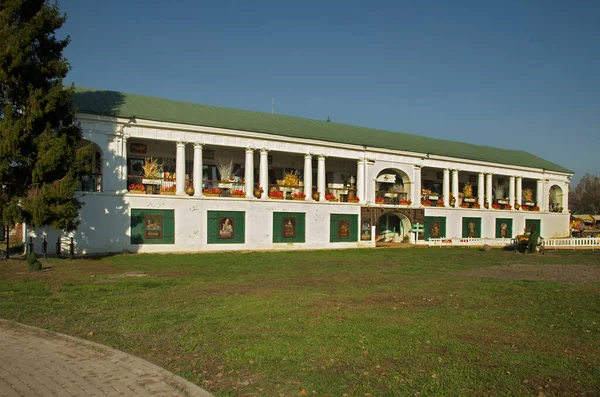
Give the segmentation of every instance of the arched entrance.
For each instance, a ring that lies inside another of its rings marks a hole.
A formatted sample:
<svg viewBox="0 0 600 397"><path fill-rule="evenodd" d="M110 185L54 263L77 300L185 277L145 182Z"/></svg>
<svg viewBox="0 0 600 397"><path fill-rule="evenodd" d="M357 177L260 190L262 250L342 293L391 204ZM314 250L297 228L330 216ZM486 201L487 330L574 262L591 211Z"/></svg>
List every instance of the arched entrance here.
<svg viewBox="0 0 600 397"><path fill-rule="evenodd" d="M563 212L563 193L561 188L557 185L553 185L549 190L549 197L548 206L549 206L548 210L551 212Z"/></svg>
<svg viewBox="0 0 600 397"><path fill-rule="evenodd" d="M87 173L82 175L77 189L78 191L93 192L102 192L102 176L103 154L99 146L93 142L83 139L82 139L78 146L81 148L89 146L89 154L86 160Z"/></svg>
<svg viewBox="0 0 600 397"><path fill-rule="evenodd" d="M408 235L411 226L411 222L406 215L393 211L388 211L379 216L376 222L376 235L379 236L382 241L395 241L399 242L403 240L404 236Z"/></svg>
<svg viewBox="0 0 600 397"><path fill-rule="evenodd" d="M411 185L410 180L407 174L401 170L389 168L381 171L377 176L375 186L376 190L375 195L377 203L396 205L405 203L411 196Z"/></svg>

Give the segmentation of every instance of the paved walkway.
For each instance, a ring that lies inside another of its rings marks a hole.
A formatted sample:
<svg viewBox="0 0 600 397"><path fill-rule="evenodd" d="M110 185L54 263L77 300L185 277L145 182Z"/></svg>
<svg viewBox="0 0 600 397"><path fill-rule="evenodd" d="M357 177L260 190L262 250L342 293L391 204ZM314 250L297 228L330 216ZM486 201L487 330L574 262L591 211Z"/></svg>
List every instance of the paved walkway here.
<svg viewBox="0 0 600 397"><path fill-rule="evenodd" d="M110 397L125 396L165 396L212 397L209 393L188 381L146 361L109 347L80 339L0 319L0 397L23 396L106 396Z"/></svg>

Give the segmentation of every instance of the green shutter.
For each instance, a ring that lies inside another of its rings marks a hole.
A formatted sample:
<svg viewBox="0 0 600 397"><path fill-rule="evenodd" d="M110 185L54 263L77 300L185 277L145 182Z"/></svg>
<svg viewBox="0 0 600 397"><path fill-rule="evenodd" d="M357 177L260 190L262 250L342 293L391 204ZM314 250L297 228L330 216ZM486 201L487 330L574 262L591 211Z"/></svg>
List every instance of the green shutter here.
<svg viewBox="0 0 600 397"><path fill-rule="evenodd" d="M531 232L533 224L534 225L535 225L539 235L541 235L541 220L537 219L526 219L525 222L525 227L527 231L527 232Z"/></svg>
<svg viewBox="0 0 600 397"><path fill-rule="evenodd" d="M330 214L330 242L354 242L358 241L358 215L352 214ZM348 237L343 237L338 234L339 228L341 222L349 224L349 230Z"/></svg>
<svg viewBox="0 0 600 397"><path fill-rule="evenodd" d="M469 237L480 238L481 236L481 218L475 218L465 217L464 219L463 217L462 230L462 237L465 238ZM473 224L474 234L471 236L469 236L470 232L470 226L471 222Z"/></svg>
<svg viewBox="0 0 600 397"><path fill-rule="evenodd" d="M207 244L243 244L245 241L245 212L241 211L207 211ZM220 221L224 218L230 218L233 222L233 238L225 238L219 233Z"/></svg>
<svg viewBox="0 0 600 397"><path fill-rule="evenodd" d="M131 244L175 244L175 229L174 210L141 209L131 209L130 223L131 237ZM149 238L145 237L144 220L144 216L160 216L162 221L161 238Z"/></svg>
<svg viewBox="0 0 600 397"><path fill-rule="evenodd" d="M305 213L277 212L273 212L273 243L301 243L305 242ZM288 237L284 236L283 227L283 221L287 218L293 218L295 221L295 237Z"/></svg>
<svg viewBox="0 0 600 397"><path fill-rule="evenodd" d="M424 217L424 237L427 242L431 237L431 227L433 222L439 222L440 232L439 230L440 238L446 238L446 217Z"/></svg>
<svg viewBox="0 0 600 397"><path fill-rule="evenodd" d="M502 229L503 225L506 225L507 232L506 233L506 238L512 238L513 234L512 227L512 222L513 220L509 218L497 218L496 221L496 230L495 237L498 238L502 238Z"/></svg>

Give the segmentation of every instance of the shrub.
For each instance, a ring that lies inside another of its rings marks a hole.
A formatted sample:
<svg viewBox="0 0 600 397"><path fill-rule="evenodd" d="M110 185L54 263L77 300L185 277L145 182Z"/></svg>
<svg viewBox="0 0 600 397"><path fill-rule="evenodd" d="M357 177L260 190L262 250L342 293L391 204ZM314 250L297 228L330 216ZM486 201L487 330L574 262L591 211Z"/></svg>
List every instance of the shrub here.
<svg viewBox="0 0 600 397"><path fill-rule="evenodd" d="M38 271L42 270L42 264L38 261L36 256L35 253L30 253L27 257L27 261L29 270L32 271Z"/></svg>

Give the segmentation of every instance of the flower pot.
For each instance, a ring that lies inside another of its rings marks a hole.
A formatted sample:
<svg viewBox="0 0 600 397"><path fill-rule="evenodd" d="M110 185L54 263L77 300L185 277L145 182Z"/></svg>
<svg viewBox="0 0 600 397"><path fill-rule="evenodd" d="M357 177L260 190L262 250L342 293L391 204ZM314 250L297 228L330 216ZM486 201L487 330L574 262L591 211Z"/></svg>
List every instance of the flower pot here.
<svg viewBox="0 0 600 397"><path fill-rule="evenodd" d="M293 200L298 201L304 201L305 199L306 198L298 197L293 197Z"/></svg>
<svg viewBox="0 0 600 397"><path fill-rule="evenodd" d="M359 203L359 200L355 199L348 199L348 202L351 203Z"/></svg>
<svg viewBox="0 0 600 397"><path fill-rule="evenodd" d="M219 194L217 193L204 193L204 196L211 197L219 197Z"/></svg>
<svg viewBox="0 0 600 397"><path fill-rule="evenodd" d="M257 189L255 189L253 193L255 198L260 199L262 197L262 193L261 190Z"/></svg>
<svg viewBox="0 0 600 397"><path fill-rule="evenodd" d="M319 201L320 197L321 196L317 193L313 193L312 195L312 199L315 201Z"/></svg>
<svg viewBox="0 0 600 397"><path fill-rule="evenodd" d="M338 200L336 199L327 199L327 201L332 202L338 202Z"/></svg>
<svg viewBox="0 0 600 397"><path fill-rule="evenodd" d="M191 184L186 190L185 188L185 192L186 192L188 196L193 196L195 191L193 186Z"/></svg>
<svg viewBox="0 0 600 397"><path fill-rule="evenodd" d="M292 200L293 197L291 192L289 191L287 191L285 196L286 200Z"/></svg>
<svg viewBox="0 0 600 397"><path fill-rule="evenodd" d="M231 195L231 197L238 198L246 198L246 196L244 195Z"/></svg>
<svg viewBox="0 0 600 397"><path fill-rule="evenodd" d="M175 195L176 192L172 191L161 191L160 194L163 195Z"/></svg>
<svg viewBox="0 0 600 397"><path fill-rule="evenodd" d="M142 190L130 190L129 193L132 194L146 194L146 191Z"/></svg>
<svg viewBox="0 0 600 397"><path fill-rule="evenodd" d="M277 200L283 200L283 197L281 197L269 196L270 199Z"/></svg>

